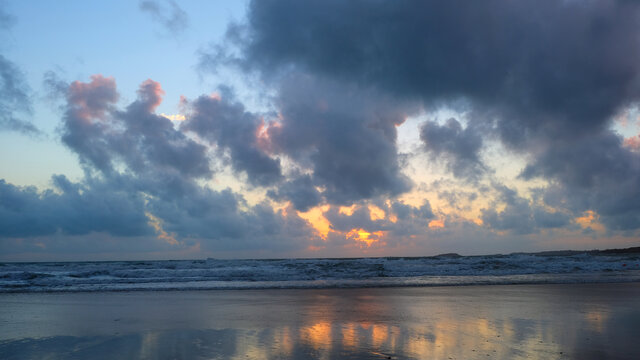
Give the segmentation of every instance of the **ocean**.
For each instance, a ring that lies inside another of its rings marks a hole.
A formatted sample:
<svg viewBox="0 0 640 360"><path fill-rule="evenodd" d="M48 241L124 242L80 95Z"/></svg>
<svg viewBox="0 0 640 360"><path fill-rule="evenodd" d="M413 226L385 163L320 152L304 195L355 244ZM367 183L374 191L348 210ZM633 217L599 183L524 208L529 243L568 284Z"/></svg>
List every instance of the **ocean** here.
<svg viewBox="0 0 640 360"><path fill-rule="evenodd" d="M153 261L48 262L28 263L0 263L0 293L136 291L244 289L280 289L455 286L470 285L594 283L640 282L640 253L608 254L601 252L558 254L520 254L477 256L444 255L431 257L393 257L337 259L329 258L307 259L270 259L222 260L218 259L196 260Z"/></svg>

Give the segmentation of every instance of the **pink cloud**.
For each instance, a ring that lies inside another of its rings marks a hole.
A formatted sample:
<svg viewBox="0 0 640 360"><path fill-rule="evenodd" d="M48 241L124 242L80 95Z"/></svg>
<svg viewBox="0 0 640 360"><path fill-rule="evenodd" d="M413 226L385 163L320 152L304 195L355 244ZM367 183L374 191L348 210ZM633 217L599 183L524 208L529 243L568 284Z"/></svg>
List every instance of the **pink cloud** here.
<svg viewBox="0 0 640 360"><path fill-rule="evenodd" d="M78 117L88 121L91 118L102 118L105 112L110 106L118 101L119 96L116 90L116 84L115 79L111 77L106 77L99 74L91 76L91 82L85 83L75 80L70 86L67 95L68 101L74 108L74 114Z"/></svg>
<svg viewBox="0 0 640 360"><path fill-rule="evenodd" d="M148 79L140 85L138 92L139 100L146 105L147 112L152 112L162 103L162 99L165 94L164 90L161 87L160 83L152 80Z"/></svg>
<svg viewBox="0 0 640 360"><path fill-rule="evenodd" d="M633 151L640 151L640 135L637 135L632 137L626 138L624 140L623 145Z"/></svg>

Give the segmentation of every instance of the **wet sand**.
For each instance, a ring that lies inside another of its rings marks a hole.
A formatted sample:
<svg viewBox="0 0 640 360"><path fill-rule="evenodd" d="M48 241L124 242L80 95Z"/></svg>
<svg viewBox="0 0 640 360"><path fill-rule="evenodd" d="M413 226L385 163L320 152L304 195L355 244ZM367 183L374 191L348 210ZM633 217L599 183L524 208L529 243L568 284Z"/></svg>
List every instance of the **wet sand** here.
<svg viewBox="0 0 640 360"><path fill-rule="evenodd" d="M296 290L270 290L33 294L0 294L0 359L113 359L117 358L172 359L212 358L217 359L555 359L640 359L640 283L621 284L472 286L460 287Z"/></svg>

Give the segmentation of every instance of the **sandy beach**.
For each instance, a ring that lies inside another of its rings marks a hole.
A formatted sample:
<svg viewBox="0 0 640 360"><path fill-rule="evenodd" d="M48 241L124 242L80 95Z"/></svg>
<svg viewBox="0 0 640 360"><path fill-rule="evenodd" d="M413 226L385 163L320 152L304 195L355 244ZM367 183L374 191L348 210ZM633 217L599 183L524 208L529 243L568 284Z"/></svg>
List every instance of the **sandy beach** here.
<svg viewBox="0 0 640 360"><path fill-rule="evenodd" d="M128 358L165 359L200 358L227 359L376 359L639 359L640 355L637 335L640 331L640 283L619 284L472 286L452 287L291 290L184 291L39 294L0 294L0 357L4 359L105 359Z"/></svg>

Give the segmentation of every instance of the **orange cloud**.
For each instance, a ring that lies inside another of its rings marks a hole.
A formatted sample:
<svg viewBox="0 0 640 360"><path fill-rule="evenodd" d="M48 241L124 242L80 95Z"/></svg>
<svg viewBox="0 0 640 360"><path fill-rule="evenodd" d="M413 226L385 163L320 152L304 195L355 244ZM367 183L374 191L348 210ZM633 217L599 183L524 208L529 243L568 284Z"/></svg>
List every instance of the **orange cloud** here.
<svg viewBox="0 0 640 360"><path fill-rule="evenodd" d="M583 213L583 216L575 218L575 222L583 228L590 228L596 231L601 232L605 230L604 226L599 221L599 216L593 210L588 210Z"/></svg>
<svg viewBox="0 0 640 360"><path fill-rule="evenodd" d="M444 225L444 220L437 219L429 222L428 227L431 228L444 228L445 224Z"/></svg>
<svg viewBox="0 0 640 360"><path fill-rule="evenodd" d="M146 210L145 215L148 219L148 224L153 227L157 235L157 239L163 240L172 245L178 245L179 243L175 238L175 234L170 234L166 232L163 228L163 221L159 218L155 216Z"/></svg>
<svg viewBox="0 0 640 360"><path fill-rule="evenodd" d="M324 215L325 212L329 210L330 206L329 205L325 205L312 208L306 212L297 212L298 216L308 221L311 225L317 232L322 239L326 240L328 234L331 229L331 224Z"/></svg>
<svg viewBox="0 0 640 360"><path fill-rule="evenodd" d="M374 221L384 219L386 215L384 210L374 205L369 205L368 207L370 215L371 220Z"/></svg>
<svg viewBox="0 0 640 360"><path fill-rule="evenodd" d="M343 206L339 207L339 213L347 216L351 216L356 209L358 205L354 204L348 207L346 206Z"/></svg>

